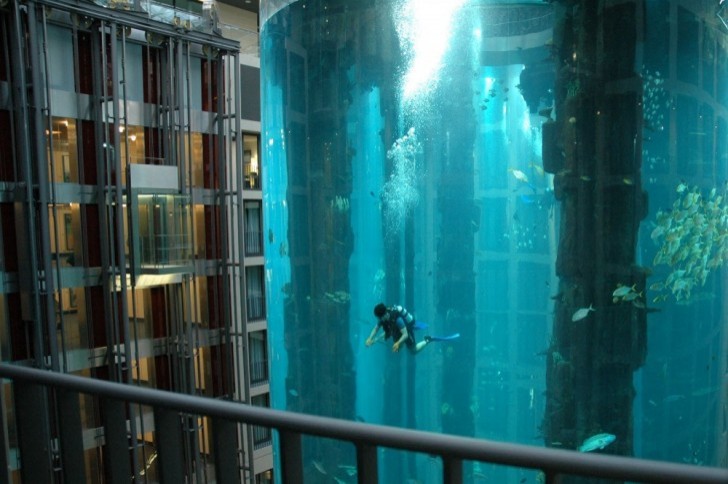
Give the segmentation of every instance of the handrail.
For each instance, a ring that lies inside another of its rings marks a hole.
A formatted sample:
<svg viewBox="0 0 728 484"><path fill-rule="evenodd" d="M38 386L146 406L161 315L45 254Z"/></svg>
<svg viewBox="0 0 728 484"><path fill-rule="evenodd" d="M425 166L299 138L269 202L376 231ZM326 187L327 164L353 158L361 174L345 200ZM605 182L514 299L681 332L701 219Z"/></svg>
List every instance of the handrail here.
<svg viewBox="0 0 728 484"><path fill-rule="evenodd" d="M376 447L388 447L436 455L443 457L447 482L453 482L449 477L462 475L456 466L464 459L545 471L547 483L561 473L613 479L660 483L725 484L728 480L728 469L704 467L602 454L589 454L563 450L497 442L491 440L438 434L429 432L376 425L258 407L236 402L219 400L105 381L8 364L0 362L0 377L35 385L42 385L193 414L207 415L227 420L270 427L279 431L281 438L283 473L284 482L294 482L303 475L301 469L285 469L286 463L301 464L300 445L300 433L351 442L357 446L358 463L376 464ZM359 482L376 482L376 470L359 468ZM289 450L295 455L285 455ZM298 477L286 479L286 475Z"/></svg>

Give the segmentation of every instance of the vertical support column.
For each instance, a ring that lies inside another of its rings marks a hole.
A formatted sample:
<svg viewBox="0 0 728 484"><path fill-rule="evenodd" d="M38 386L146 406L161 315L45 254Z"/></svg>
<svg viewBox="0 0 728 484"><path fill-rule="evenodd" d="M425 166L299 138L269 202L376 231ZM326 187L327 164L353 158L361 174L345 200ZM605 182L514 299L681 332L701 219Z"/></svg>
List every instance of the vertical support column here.
<svg viewBox="0 0 728 484"><path fill-rule="evenodd" d="M302 439L301 434L285 431L280 431L279 434L280 445L281 465L282 482L285 484L298 484L304 482L303 477Z"/></svg>
<svg viewBox="0 0 728 484"><path fill-rule="evenodd" d="M48 412L48 396L45 388L39 385L30 384L18 381L14 386L14 393L15 407L18 431L18 438L21 461L21 477L23 482L32 483L53 482L52 467L51 463L52 459L47 418Z"/></svg>
<svg viewBox="0 0 728 484"><path fill-rule="evenodd" d="M63 476L65 482L72 483L86 483L82 427L80 412L79 393L60 389L55 393L58 404L59 424L59 434Z"/></svg>
<svg viewBox="0 0 728 484"><path fill-rule="evenodd" d="M463 480L462 460L448 457L443 457L443 482L450 484L462 484Z"/></svg>
<svg viewBox="0 0 728 484"><path fill-rule="evenodd" d="M103 456L106 480L110 484L128 484L132 478L132 472L129 451L129 444L125 405L123 401L105 398L101 403L103 415L102 415L105 443ZM31 482L43 482L41 481L27 481Z"/></svg>
<svg viewBox="0 0 728 484"><path fill-rule="evenodd" d="M365 444L359 444L357 447L357 468L358 484L378 484L378 471L377 448L373 446Z"/></svg>
<svg viewBox="0 0 728 484"><path fill-rule="evenodd" d="M229 170L225 154L225 143L230 141L225 129L226 119L225 99L228 95L224 80L225 69L224 54L220 52L214 64L216 71L216 83L217 101L215 107L215 116L217 123L217 160L213 160L217 165L219 180L218 194L220 233L220 262L222 285L222 305L223 323L221 343L228 348L225 354L227 370L225 374L227 378L226 384L229 392L233 392L234 378L234 363L230 336L232 322L230 306L230 251L228 209L228 204L231 199L226 192L228 184Z"/></svg>
<svg viewBox="0 0 728 484"><path fill-rule="evenodd" d="M185 482L185 474L183 471L185 459L184 460L183 437L179 413L159 407L154 407L154 417L156 440L159 458L160 479L162 483L180 483Z"/></svg>
<svg viewBox="0 0 728 484"><path fill-rule="evenodd" d="M12 478L10 468L10 449L8 433L8 419L9 411L7 405L6 393L10 387L8 384L0 383L0 446L2 446L0 450L0 484L6 484L12 482Z"/></svg>
<svg viewBox="0 0 728 484"><path fill-rule="evenodd" d="M22 5L14 1L12 5L12 18L10 28L10 51L15 53L11 58L11 66L14 109L14 124L21 128L16 130L16 141L15 145L18 170L15 210L16 214L16 235L18 242L19 265L25 269L18 273L22 306L23 320L31 321L33 334L32 348L34 357L42 364L45 345L40 302L37 284L37 278L40 268L36 257L39 251L36 225L37 219L34 215L34 199L33 160L36 156L31 147L40 140L31 138L32 134L43 133L42 128L34 125L34 119L29 109L30 102L27 89L32 80L27 78L27 68L28 58L26 35L27 10L33 8L33 3ZM33 70L38 70L36 65Z"/></svg>
<svg viewBox="0 0 728 484"><path fill-rule="evenodd" d="M60 371L57 345L55 308L50 245L50 225L48 213L49 199L49 182L47 170L47 137L38 135L33 146L36 178L33 183L37 185L37 212L30 212L29 216L34 218L37 214L38 252L29 256L39 258L38 265L37 284L39 312L37 316L44 327L50 359L49 364L53 371ZM36 15L45 16L45 8L32 2L28 4L28 35L32 92L32 122L29 126L37 133L51 132L50 113L50 85L47 78L49 74L46 69L47 62L41 62L41 51L46 46L45 30L37 28L43 25ZM40 333L35 337L41 337Z"/></svg>
<svg viewBox="0 0 728 484"><path fill-rule="evenodd" d="M213 448L217 482L224 484L229 483L233 484L241 481L240 471L238 463L238 458L237 423L232 421L218 418L212 418L212 425Z"/></svg>

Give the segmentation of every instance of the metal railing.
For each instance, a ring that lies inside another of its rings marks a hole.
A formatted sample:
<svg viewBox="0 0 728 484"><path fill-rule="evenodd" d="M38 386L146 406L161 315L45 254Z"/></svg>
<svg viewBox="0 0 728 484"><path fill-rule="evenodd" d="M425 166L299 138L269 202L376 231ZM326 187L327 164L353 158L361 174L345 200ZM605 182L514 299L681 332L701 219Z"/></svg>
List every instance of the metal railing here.
<svg viewBox="0 0 728 484"><path fill-rule="evenodd" d="M728 469L703 467L599 454L588 454L571 451L503 443L480 439L443 435L421 431L394 428L276 410L238 403L145 388L0 363L0 377L14 380L16 398L42 395L43 389L50 386L57 389L56 396L62 406L82 393L99 396L104 410L105 444L109 453L119 444L126 450L127 441L124 402L132 402L153 406L158 448L158 463L162 482L183 482L180 417L193 414L211 416L213 424L213 447L215 451L216 482L240 482L236 445L229 445L236 437L235 426L240 423L269 427L278 430L282 483L303 483L302 435L311 435L353 443L356 447L358 484L378 483L377 448L382 447L419 452L441 457L443 461L443 482L455 484L463 482L462 461L478 461L543 471L546 483L558 482L561 476L572 475L651 483L725 484L728 480ZM33 435L25 443L19 442L22 462L33 462L32 468L37 468L38 459L29 458L49 451L47 443ZM64 431L59 437L64 463L69 449L64 449ZM21 422L23 415L17 415L19 429L34 425ZM119 473L120 482L128 482L128 474ZM74 421L73 415L64 413L64 421ZM37 420L37 416L29 413L24 417ZM46 482L27 480L24 474L24 482ZM65 440L72 439L74 435L66 435Z"/></svg>

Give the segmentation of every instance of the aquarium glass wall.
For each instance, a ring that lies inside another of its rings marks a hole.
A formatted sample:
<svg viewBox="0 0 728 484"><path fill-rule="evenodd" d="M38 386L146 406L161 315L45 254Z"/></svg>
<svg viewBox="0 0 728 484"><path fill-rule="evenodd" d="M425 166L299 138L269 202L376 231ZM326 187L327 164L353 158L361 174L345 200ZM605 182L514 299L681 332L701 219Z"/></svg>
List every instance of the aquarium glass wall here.
<svg viewBox="0 0 728 484"><path fill-rule="evenodd" d="M726 295L728 139L728 12L718 1L518 2L399 0L264 0L261 5L262 161L266 293L270 336L272 403L275 408L373 423L585 452L599 452L710 466L728 466L728 299ZM354 448L317 438L304 439L305 473L315 482L356 482ZM379 453L380 482L441 483L442 462L438 458L383 449ZM409 328L415 344L370 336L377 323L373 307L402 305L415 321ZM538 482L538 473L471 462L464 465L467 482Z"/></svg>

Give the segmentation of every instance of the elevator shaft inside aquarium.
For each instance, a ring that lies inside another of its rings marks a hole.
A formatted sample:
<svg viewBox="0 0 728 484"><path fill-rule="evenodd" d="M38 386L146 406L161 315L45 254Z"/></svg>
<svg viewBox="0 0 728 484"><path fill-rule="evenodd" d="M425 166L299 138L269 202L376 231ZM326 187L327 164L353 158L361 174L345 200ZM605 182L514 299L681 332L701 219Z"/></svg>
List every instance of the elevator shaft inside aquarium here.
<svg viewBox="0 0 728 484"><path fill-rule="evenodd" d="M262 2L261 56L267 292L273 406L294 411L431 431L585 451L635 455L635 376L647 361L647 316L656 312L647 294L652 268L660 237L645 241L643 228L667 223L648 202L647 180L667 186L647 151L645 127L669 124L656 100L668 97L661 76L638 64L638 40L644 35L634 1L599 10L588 2L382 1L320 1ZM443 463L428 456L380 449L381 482L438 482ZM312 438L303 447L307 474L346 481L355 463L355 449ZM538 479L537 473L466 462L467 479ZM714 210L725 212L724 187L714 184ZM723 265L717 260L702 282L713 288ZM672 189L654 204L669 207ZM664 294L661 303L678 302L675 294ZM714 160L719 173L726 161Z"/></svg>

